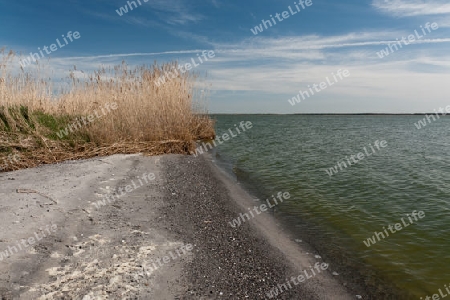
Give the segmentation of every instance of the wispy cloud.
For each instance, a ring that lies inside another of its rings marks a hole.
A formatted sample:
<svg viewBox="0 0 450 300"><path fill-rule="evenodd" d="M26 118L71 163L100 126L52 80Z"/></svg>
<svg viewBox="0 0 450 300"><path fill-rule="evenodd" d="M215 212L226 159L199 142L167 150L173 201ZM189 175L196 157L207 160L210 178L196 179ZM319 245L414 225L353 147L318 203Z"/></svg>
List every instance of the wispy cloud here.
<svg viewBox="0 0 450 300"><path fill-rule="evenodd" d="M450 3L446 0L444 1L440 0L428 1L426 2L422 0L373 0L372 5L381 11L395 16L404 17L416 16L429 15L437 15L450 14Z"/></svg>
<svg viewBox="0 0 450 300"><path fill-rule="evenodd" d="M402 31L382 31L378 32L356 32L343 35L331 36L307 35L309 36L298 36L279 38L252 38L236 44L229 44L217 43L213 44L218 53L226 53L231 54L238 59L245 55L247 59L253 60L263 57L294 59L316 59L321 58L326 51L338 50L344 48L367 48L386 45L397 42L397 38L410 34L410 32ZM450 38L438 38L434 39L428 39L418 40L415 44L427 44L446 43L450 42Z"/></svg>
<svg viewBox="0 0 450 300"><path fill-rule="evenodd" d="M178 0L153 0L148 2L149 7L153 10L155 10L162 20L169 24L176 24L183 25L192 22L197 22L205 18L202 14L198 13L192 11L190 7L188 6L186 1Z"/></svg>
<svg viewBox="0 0 450 300"><path fill-rule="evenodd" d="M41 65L41 67L48 71L55 78L62 78L68 75L69 70L76 66L78 70L88 73L96 70L100 67L112 67L121 63L126 58L134 58L132 61L128 60L129 65L140 65L148 63L148 59L142 57L154 56L155 57L162 57L167 56L171 59L176 56L185 56L190 57L197 53L201 53L204 49L200 50L188 50L172 51L158 52L136 53L127 53L111 54L87 56L48 57ZM32 72L36 70L36 66L33 64L27 67L27 71ZM19 70L19 61L23 58L16 57L13 62ZM164 59L160 59L160 61L167 61Z"/></svg>
<svg viewBox="0 0 450 300"><path fill-rule="evenodd" d="M349 69L351 77L325 91L298 109L313 111L320 111L319 106L327 102L328 107L340 106L337 99L360 102L361 106L355 105L355 110L370 111L367 101L357 101L357 99L367 99L367 94L374 99L383 99L387 106L392 99L418 99L417 94L438 101L443 101L442 88L445 81L449 79L450 66L448 62L450 57L446 51L436 48L430 49L425 44L450 43L450 38L423 40L420 47L409 46L388 60L380 60L375 54L389 42L396 42L395 37L405 36L408 32L396 31L380 31L378 32L358 32L333 36L322 36L316 35L280 38L252 38L241 43L223 44L215 44L217 57L208 64L208 80L212 85L212 90L245 93L260 93L279 100L282 105L300 90L306 90L308 85L321 82L327 76L339 69ZM396 111L414 110L415 102L410 108L394 107ZM427 86L425 96L423 85Z"/></svg>
<svg viewBox="0 0 450 300"><path fill-rule="evenodd" d="M147 27L152 27L165 24L172 25L186 25L189 23L195 23L205 19L205 16L199 13L193 11L188 2L180 0L154 0L144 3L136 9L136 14L130 12L119 18L115 10L128 5L126 1L120 1L110 2L104 1L105 8L108 7L108 12L103 11L99 12L92 11L85 9L82 5L79 9L86 14L109 21L120 22L126 22L130 24L139 25ZM158 18L143 18L141 13L138 11L142 11L152 14Z"/></svg>
<svg viewBox="0 0 450 300"><path fill-rule="evenodd" d="M216 54L215 58L201 65L197 71L208 70L208 82L213 92L226 91L242 93L258 93L268 95L286 105L286 111L291 109L286 101L300 90L306 90L308 85L321 82L327 76L339 69L349 69L351 77L324 91L297 109L306 108L310 111L321 111L319 105L324 105L322 110L332 106L339 106L339 101L354 101L356 109L369 111L371 104L375 110L379 101L384 101L387 108L391 99L404 99L410 101L427 98L431 101L444 101L446 83L450 78L450 57L443 47L427 47L427 44L434 45L450 42L450 38L421 39L417 46L408 46L386 59L380 60L375 53L410 32L405 31L381 30L379 31L364 31L332 36L310 35L275 38L269 37L251 37L240 42L226 43L214 43L210 45ZM188 59L202 50L126 53L52 58L50 62L58 75L74 65L86 72L95 69L101 64L112 67L126 57L134 64L140 64L148 61L145 57L152 56L157 57L159 61L170 60L175 58ZM405 107L404 111L413 110L414 105L420 106L419 101L410 107ZM368 95L373 98L374 103L356 99L367 99ZM394 107L395 111L401 111L403 107Z"/></svg>
<svg viewBox="0 0 450 300"><path fill-rule="evenodd" d="M86 59L93 60L91 59L112 58L119 58L137 56L159 56L163 55L184 54L190 54L199 53L203 51L204 50L182 50L178 51L171 51L159 52L139 53L135 53L113 54L102 55L90 56L84 56L72 57L58 58L54 60L81 60Z"/></svg>
<svg viewBox="0 0 450 300"><path fill-rule="evenodd" d="M211 0L211 3L217 8L219 8L221 5L221 3L217 0Z"/></svg>

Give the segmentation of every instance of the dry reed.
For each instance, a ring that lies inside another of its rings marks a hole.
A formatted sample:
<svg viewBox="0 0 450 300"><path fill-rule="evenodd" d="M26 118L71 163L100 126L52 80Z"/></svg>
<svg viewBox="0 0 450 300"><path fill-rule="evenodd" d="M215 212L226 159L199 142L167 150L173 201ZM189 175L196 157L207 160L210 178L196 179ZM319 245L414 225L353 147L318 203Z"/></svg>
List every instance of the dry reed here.
<svg viewBox="0 0 450 300"><path fill-rule="evenodd" d="M3 170L11 170L71 159L77 159L121 153L134 153L143 152L151 155L167 153L188 153L193 150L196 140L214 138L214 125L203 106L198 108L198 98L194 102L196 75L187 73L179 74L173 78L166 79L165 83L158 86L155 81L167 71L177 67L176 62L158 66L155 62L152 66L129 67L125 62L113 68L102 68L91 74L86 74L74 68L63 82L56 83L45 77L45 66L39 65L30 71L19 67L15 53L1 49L0 58L0 168L5 157L14 153L20 153L21 160L13 164L3 164ZM78 120L96 114L101 116L86 124ZM113 103L117 105L116 109L105 110ZM67 130L67 135L61 134L63 129Z"/></svg>

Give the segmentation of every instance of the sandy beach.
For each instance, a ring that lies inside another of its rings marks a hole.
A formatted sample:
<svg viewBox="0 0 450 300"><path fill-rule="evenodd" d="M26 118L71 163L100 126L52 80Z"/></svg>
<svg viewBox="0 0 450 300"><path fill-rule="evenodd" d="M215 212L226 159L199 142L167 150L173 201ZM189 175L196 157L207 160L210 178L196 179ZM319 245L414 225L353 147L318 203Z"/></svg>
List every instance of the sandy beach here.
<svg viewBox="0 0 450 300"><path fill-rule="evenodd" d="M273 288L286 287L273 299L358 299L355 292L348 291L333 273L337 271L331 262L323 261L315 251L303 243L296 243L269 213L261 213L234 229L229 223L255 204L255 200L225 173L213 164L209 156L203 155L197 157L176 155L146 157L142 155L116 155L86 160L72 161L0 174L0 220L3 230L0 236L0 299L268 299Z"/></svg>

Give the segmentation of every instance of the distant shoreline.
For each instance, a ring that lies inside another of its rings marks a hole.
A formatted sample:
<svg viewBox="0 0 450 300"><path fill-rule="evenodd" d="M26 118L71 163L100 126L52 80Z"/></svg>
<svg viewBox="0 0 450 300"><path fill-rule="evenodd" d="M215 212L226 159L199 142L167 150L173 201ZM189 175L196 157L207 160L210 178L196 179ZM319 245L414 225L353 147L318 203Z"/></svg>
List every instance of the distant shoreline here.
<svg viewBox="0 0 450 300"><path fill-rule="evenodd" d="M428 113L301 113L287 114L265 113L211 113L208 115L278 115L282 116L286 115L313 115L334 116L340 116L338 115L347 116L356 116L360 115L375 116L418 116L435 115L435 113L430 112ZM438 115L442 116L446 115L440 114Z"/></svg>

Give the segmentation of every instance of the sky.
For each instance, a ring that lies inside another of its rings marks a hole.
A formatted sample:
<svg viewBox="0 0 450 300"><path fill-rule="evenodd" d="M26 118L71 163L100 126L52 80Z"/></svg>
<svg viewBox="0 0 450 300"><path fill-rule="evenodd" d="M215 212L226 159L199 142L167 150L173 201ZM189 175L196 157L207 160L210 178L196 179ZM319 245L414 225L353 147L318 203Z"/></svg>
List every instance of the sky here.
<svg viewBox="0 0 450 300"><path fill-rule="evenodd" d="M0 47L4 46L26 56L54 43L59 38L61 46L43 52L55 78L69 75L67 71L75 65L79 71L89 72L103 66L115 66L124 60L131 65L160 63L176 60L182 64L195 60L197 65L192 70L200 75L198 89L208 89L210 96L208 108L211 113L413 113L430 112L450 104L450 3L446 0L252 0L136 0L132 1L116 0L45 0L0 0ZM214 56L200 63L198 55L214 50ZM72 41L68 40L69 31L72 35ZM78 38L73 38L75 32L79 33Z"/></svg>

